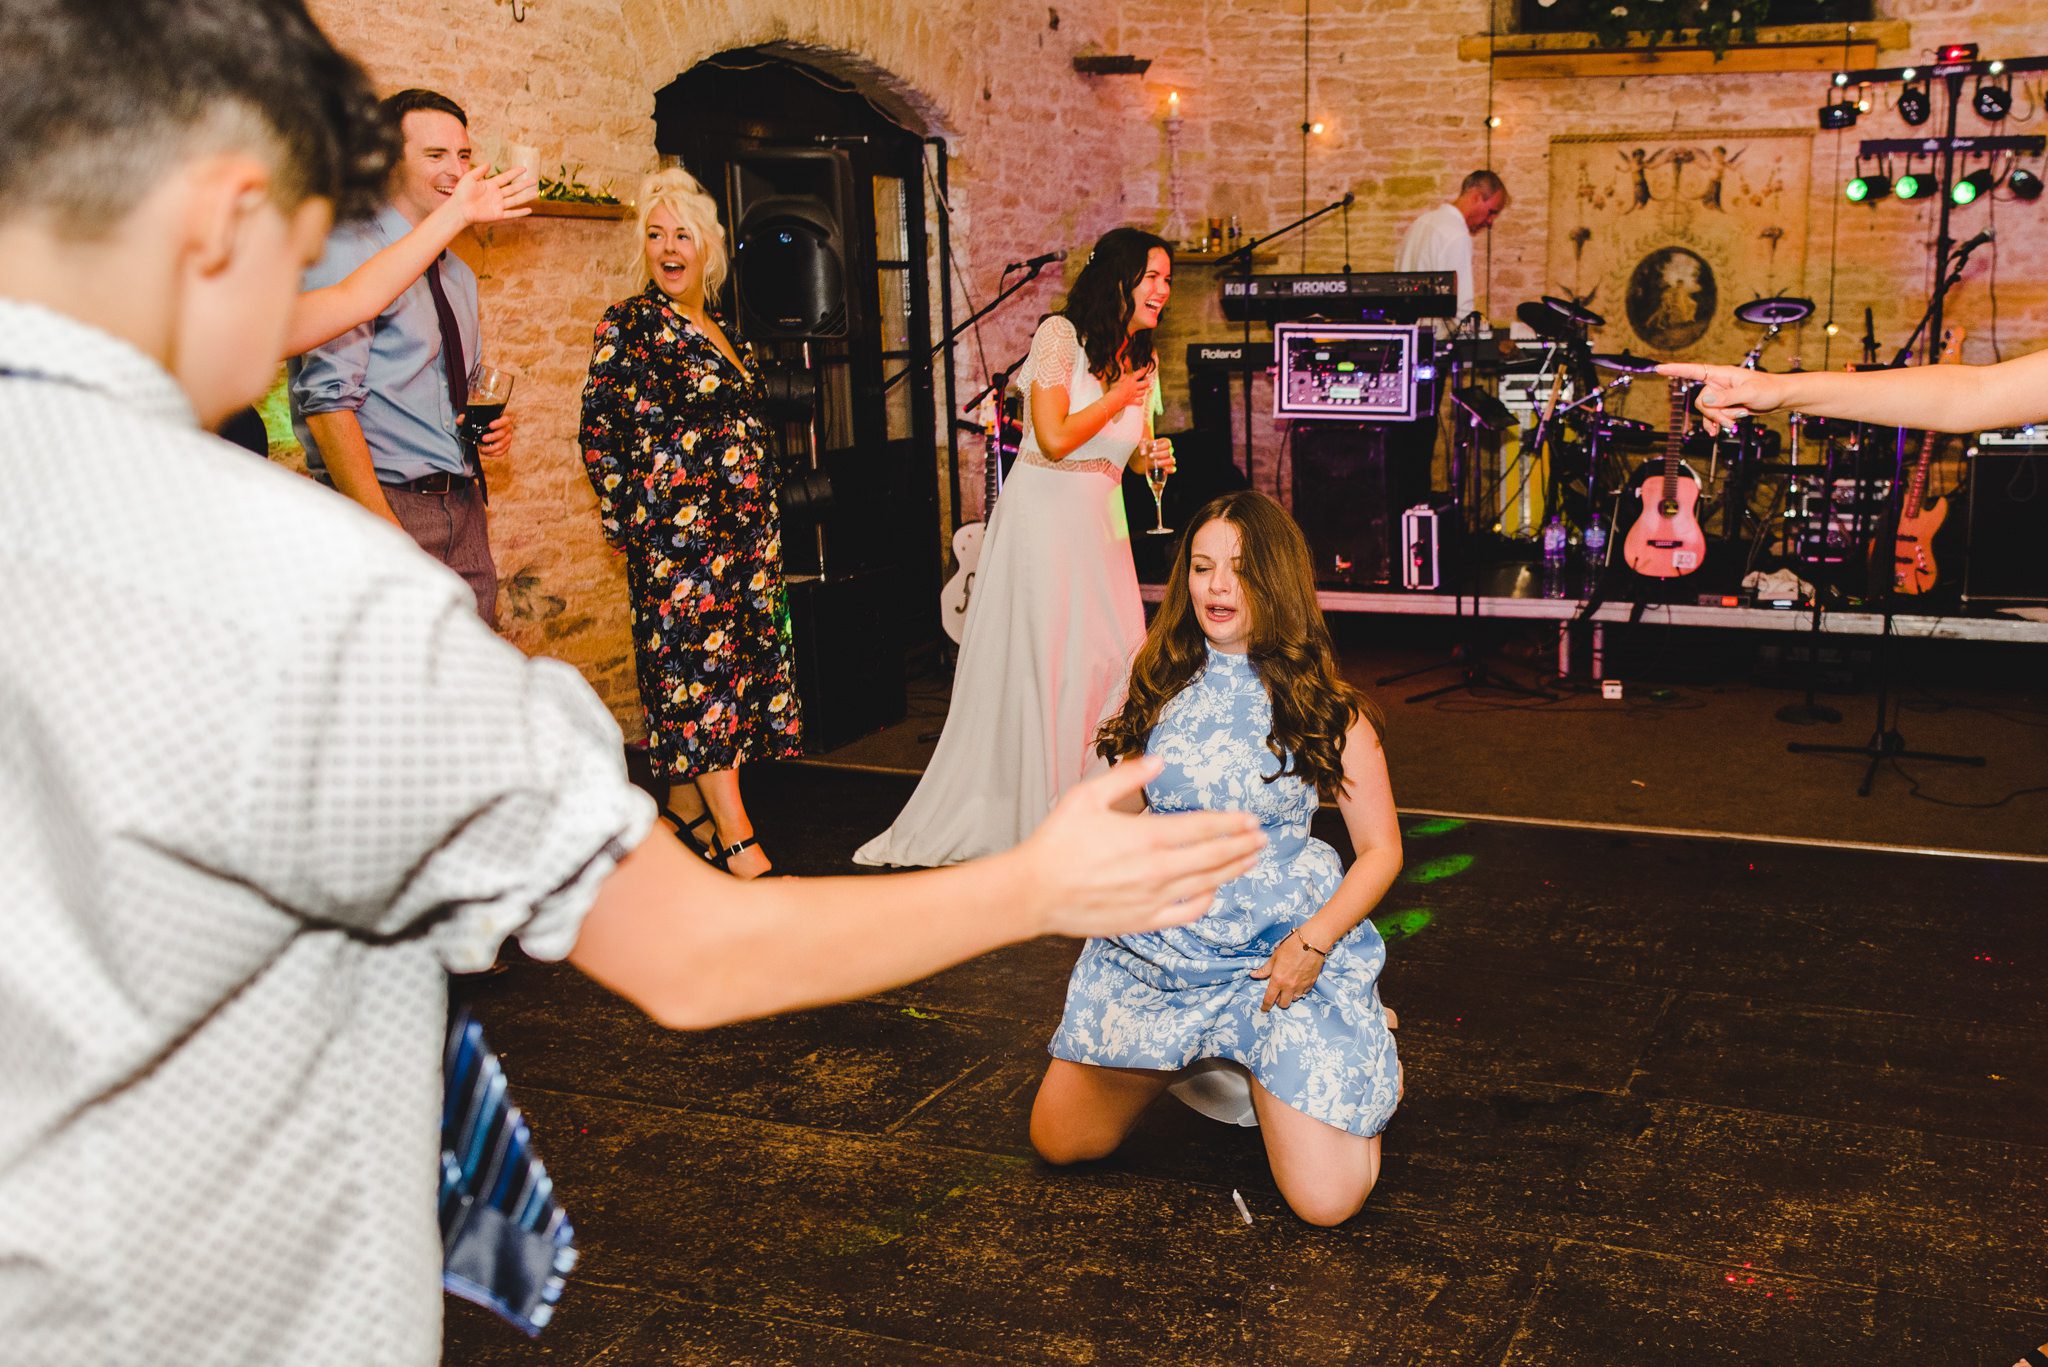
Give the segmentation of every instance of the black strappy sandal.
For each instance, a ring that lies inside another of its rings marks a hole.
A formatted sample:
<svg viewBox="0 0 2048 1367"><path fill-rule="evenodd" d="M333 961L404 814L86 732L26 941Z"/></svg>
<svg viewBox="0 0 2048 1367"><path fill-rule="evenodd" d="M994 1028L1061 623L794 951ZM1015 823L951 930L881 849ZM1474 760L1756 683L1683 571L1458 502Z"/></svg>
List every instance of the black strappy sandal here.
<svg viewBox="0 0 2048 1367"><path fill-rule="evenodd" d="M729 861L735 856L750 848L758 847L758 837L750 836L714 852L707 851L706 856L715 866L722 870L729 870Z"/></svg>
<svg viewBox="0 0 2048 1367"><path fill-rule="evenodd" d="M708 824L714 825L712 815L708 810L692 821L686 821L666 806L658 806L658 815L671 826L679 840L705 861L724 869L723 859L730 853L717 854L696 833L699 828Z"/></svg>

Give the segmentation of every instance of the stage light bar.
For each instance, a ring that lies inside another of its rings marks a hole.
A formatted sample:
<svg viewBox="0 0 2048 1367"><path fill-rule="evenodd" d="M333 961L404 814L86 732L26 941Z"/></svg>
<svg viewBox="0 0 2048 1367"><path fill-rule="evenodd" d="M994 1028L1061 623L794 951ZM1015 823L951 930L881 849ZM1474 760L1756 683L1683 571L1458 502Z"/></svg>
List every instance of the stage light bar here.
<svg viewBox="0 0 2048 1367"><path fill-rule="evenodd" d="M1845 196L1852 203L1878 202L1892 193L1893 181L1888 176L1880 175L1859 175L1848 182L1845 188Z"/></svg>
<svg viewBox="0 0 2048 1367"><path fill-rule="evenodd" d="M1931 197L1939 190L1939 179L1930 174L1925 176L1910 172L1894 181L1893 194L1897 199L1911 201Z"/></svg>
<svg viewBox="0 0 2048 1367"><path fill-rule="evenodd" d="M1980 168L1957 181L1951 189L1950 198L1957 207L1969 205L1990 191L1994 183L1994 177L1988 169Z"/></svg>
<svg viewBox="0 0 2048 1367"><path fill-rule="evenodd" d="M1897 110L1903 121L1912 126L1919 126L1926 123L1932 112L1930 95L1925 85L1909 85L1898 95Z"/></svg>
<svg viewBox="0 0 2048 1367"><path fill-rule="evenodd" d="M2011 172L2006 185L2015 199L2026 202L2033 202L2040 198L2044 188L2042 178L2032 171L2016 168Z"/></svg>

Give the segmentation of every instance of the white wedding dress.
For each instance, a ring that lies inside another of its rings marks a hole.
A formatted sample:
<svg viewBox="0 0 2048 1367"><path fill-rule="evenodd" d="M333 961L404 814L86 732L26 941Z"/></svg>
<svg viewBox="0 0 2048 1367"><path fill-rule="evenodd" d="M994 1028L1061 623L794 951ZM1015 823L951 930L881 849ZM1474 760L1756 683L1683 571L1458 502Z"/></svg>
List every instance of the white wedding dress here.
<svg viewBox="0 0 2048 1367"><path fill-rule="evenodd" d="M934 755L913 795L890 828L860 848L853 858L864 865L939 866L1010 848L1034 830L1060 795L1102 764L1093 751L1095 732L1111 710L1121 704L1129 667L1145 626L1122 501L1121 474L1144 435L1144 406L1124 408L1092 439L1056 463L1039 452L1029 414L1031 385L1066 387L1072 412L1100 400L1104 387L1091 372L1071 322L1055 315L1040 325L1024 368L1025 420L1019 455L989 523L965 620L949 711Z"/></svg>

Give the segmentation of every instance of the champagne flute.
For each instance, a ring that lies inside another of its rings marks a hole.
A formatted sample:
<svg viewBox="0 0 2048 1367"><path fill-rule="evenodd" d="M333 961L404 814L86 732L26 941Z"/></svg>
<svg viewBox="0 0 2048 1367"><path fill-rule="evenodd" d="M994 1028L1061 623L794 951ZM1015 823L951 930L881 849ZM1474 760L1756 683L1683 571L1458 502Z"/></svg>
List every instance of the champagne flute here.
<svg viewBox="0 0 2048 1367"><path fill-rule="evenodd" d="M480 361L469 374L466 410L461 419L464 444L473 456L478 455L478 447L486 431L505 411L516 376L510 371Z"/></svg>
<svg viewBox="0 0 2048 1367"><path fill-rule="evenodd" d="M1170 471L1159 463L1158 458L1166 441L1157 438L1148 440L1146 480L1155 502L1155 526L1143 533L1147 535L1171 535L1175 529L1165 525L1163 515L1163 491L1170 476Z"/></svg>

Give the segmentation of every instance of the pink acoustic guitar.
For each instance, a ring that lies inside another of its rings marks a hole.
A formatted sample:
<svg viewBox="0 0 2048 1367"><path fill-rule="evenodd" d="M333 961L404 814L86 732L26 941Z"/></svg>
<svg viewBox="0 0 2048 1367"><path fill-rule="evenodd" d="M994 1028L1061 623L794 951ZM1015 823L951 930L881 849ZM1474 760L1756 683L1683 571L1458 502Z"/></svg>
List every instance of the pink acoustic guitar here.
<svg viewBox="0 0 2048 1367"><path fill-rule="evenodd" d="M1624 541L1623 556L1628 566L1646 577L1666 579L1688 575L1702 567L1706 542L1695 512L1700 490L1697 480L1680 466L1680 452L1684 439L1687 408L1694 385L1673 379L1669 385L1669 417L1662 474L1645 479L1639 488L1643 507Z"/></svg>
<svg viewBox="0 0 2048 1367"><path fill-rule="evenodd" d="M1927 432L1900 511L1892 549L1893 587L1899 594L1916 595L1930 591L1939 579L1933 549L1933 538L1946 519L1948 508L1945 498L1936 498L1930 505L1925 499L1928 477L1939 434L1931 430ZM1952 362L1959 356L1962 330L1951 328L1944 331L1934 363ZM1881 541L1872 544L1873 557L1882 560L1883 546Z"/></svg>

